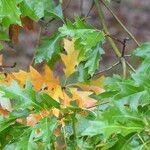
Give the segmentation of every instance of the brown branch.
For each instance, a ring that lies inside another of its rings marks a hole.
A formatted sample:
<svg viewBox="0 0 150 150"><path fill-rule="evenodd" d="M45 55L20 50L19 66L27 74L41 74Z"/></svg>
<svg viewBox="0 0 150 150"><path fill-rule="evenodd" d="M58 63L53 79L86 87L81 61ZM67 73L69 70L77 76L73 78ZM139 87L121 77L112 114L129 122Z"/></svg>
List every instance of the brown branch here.
<svg viewBox="0 0 150 150"><path fill-rule="evenodd" d="M136 71L131 64L127 61L126 62L127 66L134 72L136 72Z"/></svg>
<svg viewBox="0 0 150 150"><path fill-rule="evenodd" d="M120 43L123 45L124 45L124 42L119 39L112 36L112 35L107 34L104 36L107 36Z"/></svg>
<svg viewBox="0 0 150 150"><path fill-rule="evenodd" d="M93 0L91 6L89 10L85 16L85 18L89 18L88 17L90 14L94 6L94 0Z"/></svg>
<svg viewBox="0 0 150 150"><path fill-rule="evenodd" d="M129 39L130 38L125 38L123 41L123 47L121 57L124 57L125 53L126 44Z"/></svg>
<svg viewBox="0 0 150 150"><path fill-rule="evenodd" d="M120 20L110 7L102 0L100 0L100 1L111 14L120 25L126 32L134 41L137 45L138 46L140 46L140 44L133 35L125 26Z"/></svg>
<svg viewBox="0 0 150 150"><path fill-rule="evenodd" d="M108 71L112 69L121 63L120 62L119 60L118 62L117 62L111 66L105 69L94 74L94 76L96 76Z"/></svg>

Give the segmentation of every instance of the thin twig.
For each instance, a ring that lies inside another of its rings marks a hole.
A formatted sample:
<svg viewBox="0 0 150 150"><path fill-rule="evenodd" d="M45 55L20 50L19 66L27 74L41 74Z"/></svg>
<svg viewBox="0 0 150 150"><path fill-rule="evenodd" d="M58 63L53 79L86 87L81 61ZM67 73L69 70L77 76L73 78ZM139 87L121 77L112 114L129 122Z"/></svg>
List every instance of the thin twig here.
<svg viewBox="0 0 150 150"><path fill-rule="evenodd" d="M111 35L106 34L106 36L107 36L111 38L120 43L123 45L124 45L124 42L119 39L114 37Z"/></svg>
<svg viewBox="0 0 150 150"><path fill-rule="evenodd" d="M124 57L125 53L126 44L129 39L130 38L126 38L123 40L123 44L122 55L120 56Z"/></svg>
<svg viewBox="0 0 150 150"><path fill-rule="evenodd" d="M129 54L128 55L124 55L124 57L131 57L133 55Z"/></svg>
<svg viewBox="0 0 150 150"><path fill-rule="evenodd" d="M65 7L63 8L63 12L68 8L72 0L69 0Z"/></svg>
<svg viewBox="0 0 150 150"><path fill-rule="evenodd" d="M83 9L83 0L80 0L80 16L83 17L84 16Z"/></svg>
<svg viewBox="0 0 150 150"><path fill-rule="evenodd" d="M136 72L136 71L130 63L126 60L126 63L129 68L134 72Z"/></svg>
<svg viewBox="0 0 150 150"><path fill-rule="evenodd" d="M117 62L111 66L101 71L96 73L94 76L96 76L108 71L112 69L121 63L120 62L119 60L118 62Z"/></svg>
<svg viewBox="0 0 150 150"><path fill-rule="evenodd" d="M100 21L106 34L110 35L109 32L105 19L105 17L101 6L98 0L94 0L96 6L98 11L98 16L99 14ZM121 57L121 54L115 43L112 38L108 37L108 40L114 51L117 57Z"/></svg>
<svg viewBox="0 0 150 150"><path fill-rule="evenodd" d="M140 44L133 35L125 26L116 15L108 5L102 0L100 0L101 2L107 9L112 15L121 26L127 33L135 42L139 47L140 45Z"/></svg>
<svg viewBox="0 0 150 150"><path fill-rule="evenodd" d="M77 144L75 143L76 141L76 137L77 139L76 134L76 123L75 125L76 121L75 120L76 112L74 112L72 120L72 125L74 137L74 144Z"/></svg>
<svg viewBox="0 0 150 150"><path fill-rule="evenodd" d="M93 0L91 6L89 10L85 16L85 18L89 18L88 17L90 14L94 6L94 0Z"/></svg>

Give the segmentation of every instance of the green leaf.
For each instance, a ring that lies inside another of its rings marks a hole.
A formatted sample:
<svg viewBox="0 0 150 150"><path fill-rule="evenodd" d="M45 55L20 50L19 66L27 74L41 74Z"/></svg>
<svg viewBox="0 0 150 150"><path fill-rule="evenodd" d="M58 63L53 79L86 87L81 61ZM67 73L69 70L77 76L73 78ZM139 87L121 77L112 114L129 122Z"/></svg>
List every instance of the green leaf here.
<svg viewBox="0 0 150 150"><path fill-rule="evenodd" d="M145 59L149 59L150 57L150 42L146 42L146 43L141 44L139 47L134 50L134 55L138 56Z"/></svg>
<svg viewBox="0 0 150 150"><path fill-rule="evenodd" d="M21 11L23 16L28 16L34 20L37 21L45 16L49 16L60 19L63 19L63 15L61 5L55 6L55 4L53 0L45 0L41 1L37 0L32 1L30 0L23 0L19 5Z"/></svg>
<svg viewBox="0 0 150 150"><path fill-rule="evenodd" d="M43 102L46 106L47 108L47 106L52 107L54 107L60 109L60 103L55 100L45 93L41 93L40 96L42 98Z"/></svg>
<svg viewBox="0 0 150 150"><path fill-rule="evenodd" d="M13 124L16 118L12 118L6 119L0 118L0 132L1 132Z"/></svg>
<svg viewBox="0 0 150 150"><path fill-rule="evenodd" d="M102 48L100 46L99 48L99 44L92 52L87 61L84 67L87 68L88 68L88 74L90 74L92 76L98 68L99 66L99 62L101 58L101 55L105 53L104 52Z"/></svg>
<svg viewBox="0 0 150 150"><path fill-rule="evenodd" d="M37 101L36 94L36 93L32 88L32 83L31 85L29 81L28 80L25 88L26 89L21 89L17 83L18 82L13 81L10 87L4 86L5 85L0 85L0 91L3 91L4 92L4 96L2 97L5 97L15 99L15 109L25 109L29 107L30 106L32 106L38 109L42 109L42 108L41 104Z"/></svg>
<svg viewBox="0 0 150 150"><path fill-rule="evenodd" d="M80 82L84 82L88 81L88 80L90 76L88 74L88 68L84 68L85 63L83 63L79 64L79 66L77 67L78 73L78 81Z"/></svg>
<svg viewBox="0 0 150 150"><path fill-rule="evenodd" d="M9 141L13 141L13 142L17 140L19 140L20 137L24 131L25 130L29 128L27 127L26 127L23 125L19 124L14 121L12 124L0 133L0 144L1 142L0 148L5 150L14 149L14 146L16 150L16 148L15 144L10 144L11 142Z"/></svg>
<svg viewBox="0 0 150 150"><path fill-rule="evenodd" d="M140 80L140 78L138 79L133 79L136 77L132 76L133 77L134 77L131 81L131 79L126 80L122 79L118 76L114 76L113 78L109 78L106 82L107 82L109 87L108 90L109 93L114 92L114 96L110 95L110 98L114 100L112 101L118 106L120 110L124 111L126 104L129 108L130 106L131 111L138 111L138 106L142 104L146 104L148 102L149 96L148 91L142 86L138 84L137 83L138 80Z"/></svg>
<svg viewBox="0 0 150 150"><path fill-rule="evenodd" d="M0 40L8 41L9 39L8 34L7 36L6 32L4 32L0 31Z"/></svg>
<svg viewBox="0 0 150 150"><path fill-rule="evenodd" d="M29 146L32 150L33 147L33 149L38 148L40 147L44 149L49 149L47 148L52 146L53 134L54 130L57 126L57 119L53 118L49 119L51 118L45 118L41 120L39 124L37 124L32 127L32 131L29 139ZM39 143L36 142L42 142L42 145L41 146L37 144ZM36 131L39 131L37 134Z"/></svg>
<svg viewBox="0 0 150 150"><path fill-rule="evenodd" d="M55 35L50 38L45 38L42 40L42 44L41 46L37 48L35 58L34 57L36 65L38 63L40 63L45 60L48 61L50 61L53 56L58 54L60 50L60 46L59 43L61 39L61 38L60 34L56 33Z"/></svg>
<svg viewBox="0 0 150 150"><path fill-rule="evenodd" d="M124 136L126 136L131 133L135 132L139 132L143 130L143 128L142 127L134 126L124 126L120 124L118 124L110 125L104 122L100 121L92 121L89 123L89 127L83 131L82 135L84 136L88 135L86 136L93 136L102 134L103 135L105 139L107 139L113 134L120 134Z"/></svg>
<svg viewBox="0 0 150 150"><path fill-rule="evenodd" d="M20 17L21 13L18 7L17 6L16 0L10 0L12 1L8 0L0 0L0 24L1 24L5 27L9 27L10 24L17 24L21 25Z"/></svg>
<svg viewBox="0 0 150 150"><path fill-rule="evenodd" d="M45 13L46 10L50 10L54 7L54 3L53 0L45 0L41 1L37 0L30 1L32 0L23 0L23 2L21 2L19 6L23 16L28 16L32 18L34 20L38 20L43 17L44 17Z"/></svg>
<svg viewBox="0 0 150 150"><path fill-rule="evenodd" d="M0 44L0 50L4 49L3 48L3 45ZM3 79L3 78L2 77L2 79ZM1 79L0 78L0 80L1 80Z"/></svg>
<svg viewBox="0 0 150 150"><path fill-rule="evenodd" d="M99 47L104 41L105 39L104 34L102 31L98 31L94 28L93 27L86 24L79 18L75 18L75 21L74 25L71 21L68 20L66 24L62 27L59 28L59 30L62 36L65 37L70 37L74 39L75 39L75 49L79 51L78 60L79 64L81 62L86 62L84 68L87 68L88 74L93 75L95 71L98 67L99 65L99 61L101 57L101 54L103 54L103 50L100 48Z"/></svg>
<svg viewBox="0 0 150 150"><path fill-rule="evenodd" d="M65 36L77 39L75 45L77 50L80 50L79 58L79 62L87 59L91 53L92 52L92 48L94 48L99 44L105 41L104 33L101 31L96 31L96 29L90 26L85 24L80 18L76 18L75 21L75 22L73 25L68 19L67 24L66 24L62 27L59 28L59 30L63 37L64 36Z"/></svg>
<svg viewBox="0 0 150 150"><path fill-rule="evenodd" d="M150 51L150 42L148 42L141 44L140 47L136 48L134 51L134 55L135 55L142 58L143 60L139 67L138 66L137 72L141 73L148 72L146 73L150 72L150 53L149 55Z"/></svg>
<svg viewBox="0 0 150 150"><path fill-rule="evenodd" d="M136 72L141 73L146 73L150 72L150 59L146 59L142 61L142 62L136 71Z"/></svg>
<svg viewBox="0 0 150 150"><path fill-rule="evenodd" d="M48 10L46 14L48 15L46 16L49 16L63 20L63 17L64 19L62 8L60 3L59 5L55 7L51 10Z"/></svg>

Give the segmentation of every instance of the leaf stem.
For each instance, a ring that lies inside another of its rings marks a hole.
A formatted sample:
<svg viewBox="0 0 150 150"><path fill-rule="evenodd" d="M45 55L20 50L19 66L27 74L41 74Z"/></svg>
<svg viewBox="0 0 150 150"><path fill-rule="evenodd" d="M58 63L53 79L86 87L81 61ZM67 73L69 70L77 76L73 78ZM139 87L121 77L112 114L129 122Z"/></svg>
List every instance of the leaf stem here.
<svg viewBox="0 0 150 150"><path fill-rule="evenodd" d="M149 150L149 149L145 143L145 142L139 134L137 134L139 138L147 150Z"/></svg>
<svg viewBox="0 0 150 150"><path fill-rule="evenodd" d="M67 149L67 144L66 135L65 128L63 127L62 126L64 138L65 146Z"/></svg>
<svg viewBox="0 0 150 150"><path fill-rule="evenodd" d="M72 124L74 136L74 145L76 141L76 131L75 120L76 112L74 112L72 122L73 120Z"/></svg>

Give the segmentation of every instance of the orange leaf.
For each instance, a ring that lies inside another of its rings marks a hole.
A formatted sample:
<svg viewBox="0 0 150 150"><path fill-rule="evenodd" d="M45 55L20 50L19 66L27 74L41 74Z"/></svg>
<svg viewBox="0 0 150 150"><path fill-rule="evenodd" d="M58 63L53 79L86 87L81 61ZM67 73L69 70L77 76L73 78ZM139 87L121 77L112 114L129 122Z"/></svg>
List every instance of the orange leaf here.
<svg viewBox="0 0 150 150"><path fill-rule="evenodd" d="M8 111L4 109L0 108L0 115L4 116L2 117L7 117L9 112L10 111Z"/></svg>
<svg viewBox="0 0 150 150"><path fill-rule="evenodd" d="M80 91L75 88L71 88L70 90L73 96L72 95L72 100L77 100L79 107L84 108L91 107L95 105L96 101L95 99L91 98L90 99L90 95L94 92L84 91Z"/></svg>
<svg viewBox="0 0 150 150"><path fill-rule="evenodd" d="M30 126L37 124L41 119L45 117L50 115L50 112L46 110L41 111L40 113L34 114L30 114L27 118L27 125Z"/></svg>
<svg viewBox="0 0 150 150"><path fill-rule="evenodd" d="M89 84L85 83L79 83L78 85L82 90L87 91L92 91L96 93L97 94L99 94L105 91L104 90L103 87L104 89L104 85L103 80L106 78L103 76L95 80L92 80Z"/></svg>

